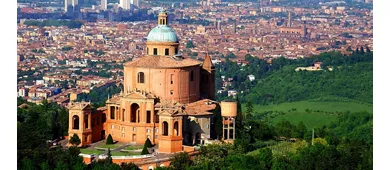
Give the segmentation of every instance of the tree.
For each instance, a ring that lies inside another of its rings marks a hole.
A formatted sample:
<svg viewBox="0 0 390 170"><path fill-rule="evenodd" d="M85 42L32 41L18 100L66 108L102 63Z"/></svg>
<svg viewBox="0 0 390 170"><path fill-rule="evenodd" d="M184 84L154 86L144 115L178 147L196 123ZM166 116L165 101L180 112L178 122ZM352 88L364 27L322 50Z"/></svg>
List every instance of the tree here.
<svg viewBox="0 0 390 170"><path fill-rule="evenodd" d="M70 143L74 146L78 146L81 142L81 141L78 135L76 134L75 134L69 139L69 143Z"/></svg>
<svg viewBox="0 0 390 170"><path fill-rule="evenodd" d="M364 51L364 48L362 47L360 47L360 53L362 54L366 53Z"/></svg>
<svg viewBox="0 0 390 170"><path fill-rule="evenodd" d="M227 59L232 58L237 58L237 57L234 53L230 52L226 55L226 58L229 58Z"/></svg>
<svg viewBox="0 0 390 170"><path fill-rule="evenodd" d="M173 169L178 170L186 169L187 167L191 166L192 162L190 159L189 155L185 152L181 152L177 154L176 154L172 160L171 159L170 165Z"/></svg>
<svg viewBox="0 0 390 170"><path fill-rule="evenodd" d="M368 53L372 51L370 49L367 45L366 47L366 52Z"/></svg>
<svg viewBox="0 0 390 170"><path fill-rule="evenodd" d="M111 163L112 165L112 159L111 155L112 157L111 152L109 147L108 149L107 156L104 162L106 166L106 167L110 165Z"/></svg>
<svg viewBox="0 0 390 170"><path fill-rule="evenodd" d="M188 40L186 44L186 48L194 48L195 47L192 41L193 40Z"/></svg>
<svg viewBox="0 0 390 170"><path fill-rule="evenodd" d="M263 148L265 149L261 149L259 153L259 158L263 165L264 165L264 169L271 169L272 165L272 161L273 157L272 154L272 150L269 148Z"/></svg>
<svg viewBox="0 0 390 170"><path fill-rule="evenodd" d="M299 136L297 137L302 138L304 137L307 130L306 126L305 125L302 121L300 121L297 126L296 130L299 135Z"/></svg>
<svg viewBox="0 0 390 170"><path fill-rule="evenodd" d="M145 144L142 150L141 155L144 155L149 154L147 147L146 148Z"/></svg>
<svg viewBox="0 0 390 170"><path fill-rule="evenodd" d="M246 112L245 119L251 119L253 116L253 106L251 102L249 100L246 104Z"/></svg>
<svg viewBox="0 0 390 170"><path fill-rule="evenodd" d="M128 162L130 163L122 163L121 166L121 170L141 170L139 167L132 162Z"/></svg>
<svg viewBox="0 0 390 170"><path fill-rule="evenodd" d="M113 139L111 135L112 134L109 134L106 140L106 143L107 145L114 144Z"/></svg>
<svg viewBox="0 0 390 170"><path fill-rule="evenodd" d="M149 139L148 137L145 142L144 146L148 148L153 147L153 146L150 140Z"/></svg>

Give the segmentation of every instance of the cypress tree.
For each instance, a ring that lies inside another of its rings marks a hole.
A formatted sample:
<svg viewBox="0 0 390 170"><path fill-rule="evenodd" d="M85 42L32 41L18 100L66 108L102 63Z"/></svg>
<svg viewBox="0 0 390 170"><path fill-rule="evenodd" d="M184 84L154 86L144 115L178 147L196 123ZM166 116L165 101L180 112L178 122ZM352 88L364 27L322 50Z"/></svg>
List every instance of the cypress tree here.
<svg viewBox="0 0 390 170"><path fill-rule="evenodd" d="M148 148L153 147L153 146L150 140L148 139L150 138L147 138L144 145L145 146Z"/></svg>
<svg viewBox="0 0 390 170"><path fill-rule="evenodd" d="M111 135L109 134L106 140L106 144L109 145L109 144L113 144L113 140Z"/></svg>
<svg viewBox="0 0 390 170"><path fill-rule="evenodd" d="M143 151L142 149L141 155L149 154L149 153L146 146L144 144Z"/></svg>

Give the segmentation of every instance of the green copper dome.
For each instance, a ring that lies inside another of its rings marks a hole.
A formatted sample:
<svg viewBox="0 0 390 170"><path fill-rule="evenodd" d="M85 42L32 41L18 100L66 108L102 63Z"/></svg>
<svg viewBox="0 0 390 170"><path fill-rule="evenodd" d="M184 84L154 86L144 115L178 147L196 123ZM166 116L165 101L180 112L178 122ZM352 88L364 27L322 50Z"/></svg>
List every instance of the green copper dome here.
<svg viewBox="0 0 390 170"><path fill-rule="evenodd" d="M170 27L166 25L158 25L150 31L147 37L147 41L150 42L179 42L178 39L177 35L174 30Z"/></svg>

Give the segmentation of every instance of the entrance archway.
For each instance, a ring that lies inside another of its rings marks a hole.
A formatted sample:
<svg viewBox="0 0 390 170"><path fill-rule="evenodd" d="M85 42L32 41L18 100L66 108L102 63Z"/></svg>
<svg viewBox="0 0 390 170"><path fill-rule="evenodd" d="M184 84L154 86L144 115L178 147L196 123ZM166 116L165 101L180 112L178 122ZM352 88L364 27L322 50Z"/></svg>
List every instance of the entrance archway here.
<svg viewBox="0 0 390 170"><path fill-rule="evenodd" d="M140 108L138 104L134 103L131 105L131 109L130 118L131 118L130 122L136 122L137 118L137 113L139 112L139 108Z"/></svg>
<svg viewBox="0 0 390 170"><path fill-rule="evenodd" d="M174 124L174 134L175 136L179 136L179 130L178 123L177 120Z"/></svg>
<svg viewBox="0 0 390 170"><path fill-rule="evenodd" d="M163 125L163 136L168 136L168 124L165 120L162 125Z"/></svg>

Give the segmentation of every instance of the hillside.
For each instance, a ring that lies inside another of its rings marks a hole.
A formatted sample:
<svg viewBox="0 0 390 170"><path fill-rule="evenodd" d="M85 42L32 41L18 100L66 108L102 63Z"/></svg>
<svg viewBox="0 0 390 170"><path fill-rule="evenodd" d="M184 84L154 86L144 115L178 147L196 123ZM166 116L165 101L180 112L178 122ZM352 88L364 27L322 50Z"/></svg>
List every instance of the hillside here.
<svg viewBox="0 0 390 170"><path fill-rule="evenodd" d="M292 65L286 66L279 70L273 72L266 77L258 81L256 85L250 91L246 96L244 96L245 101L250 101L256 104L267 104L289 102L305 100L319 98L323 96L333 96L345 98L366 103L373 103L373 62L358 62L358 63L350 64L343 66L339 68L335 67L334 71L295 71L296 66Z"/></svg>

